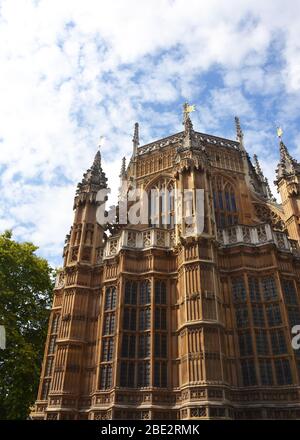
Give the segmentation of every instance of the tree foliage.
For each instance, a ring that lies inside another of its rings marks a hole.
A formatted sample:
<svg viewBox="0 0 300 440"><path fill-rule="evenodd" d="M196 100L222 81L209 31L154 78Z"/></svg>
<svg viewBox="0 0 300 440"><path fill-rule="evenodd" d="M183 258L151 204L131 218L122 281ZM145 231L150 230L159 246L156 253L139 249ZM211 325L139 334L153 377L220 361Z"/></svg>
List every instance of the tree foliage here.
<svg viewBox="0 0 300 440"><path fill-rule="evenodd" d="M0 419L25 419L29 415L30 407L36 398L45 340L47 332L47 326L53 286L53 271L45 260L34 254L37 249L32 243L19 243L13 240L11 232L6 232L0 236L0 325L4 325L6 330L6 350L0 350Z"/></svg>

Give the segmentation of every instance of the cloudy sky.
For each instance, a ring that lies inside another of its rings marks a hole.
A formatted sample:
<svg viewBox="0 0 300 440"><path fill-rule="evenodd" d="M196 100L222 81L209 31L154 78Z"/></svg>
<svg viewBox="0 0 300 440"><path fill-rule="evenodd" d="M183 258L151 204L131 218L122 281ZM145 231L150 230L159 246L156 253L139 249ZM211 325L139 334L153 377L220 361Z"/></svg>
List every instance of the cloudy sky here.
<svg viewBox="0 0 300 440"><path fill-rule="evenodd" d="M186 100L197 105L197 112L192 114L195 130L235 139L234 115L240 116L245 135L245 143L250 154L258 153L267 178L274 181L274 169L278 161L278 141L276 137L276 125L283 125L286 143L295 157L300 159L300 132L299 125L300 99L300 0L112 0L0 0L0 230L13 229L15 238L32 241L40 247L39 253L59 266L64 238L72 222L72 204L76 185L92 162L100 136L105 136L102 152L104 167L111 186L116 189L122 156L131 157L133 122L139 121L142 143L180 131L182 104Z"/></svg>

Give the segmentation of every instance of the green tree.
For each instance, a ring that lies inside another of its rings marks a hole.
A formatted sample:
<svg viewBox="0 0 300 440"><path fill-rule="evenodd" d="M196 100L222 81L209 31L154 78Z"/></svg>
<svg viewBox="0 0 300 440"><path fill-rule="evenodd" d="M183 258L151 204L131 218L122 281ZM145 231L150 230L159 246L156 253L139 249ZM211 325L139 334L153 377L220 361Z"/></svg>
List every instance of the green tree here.
<svg viewBox="0 0 300 440"><path fill-rule="evenodd" d="M46 261L35 254L37 248L31 243L18 243L12 239L12 235L9 231L0 235L0 325L4 325L6 330L6 350L0 350L0 419L27 419L31 406L36 398L45 340L47 332L47 326L53 286L53 271Z"/></svg>

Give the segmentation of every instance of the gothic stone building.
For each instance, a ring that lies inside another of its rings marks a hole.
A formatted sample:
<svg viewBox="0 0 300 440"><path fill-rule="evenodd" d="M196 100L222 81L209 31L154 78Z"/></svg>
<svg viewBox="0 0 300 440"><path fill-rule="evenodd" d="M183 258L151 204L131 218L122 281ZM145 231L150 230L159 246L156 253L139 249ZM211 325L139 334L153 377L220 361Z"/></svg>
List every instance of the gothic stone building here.
<svg viewBox="0 0 300 440"><path fill-rule="evenodd" d="M78 186L74 203L74 222L64 248L64 265L56 284L38 396L32 412L32 419L256 419L300 418L300 353L292 347L292 327L300 323L300 165L291 156L281 137L279 147L280 159L276 174L276 184L281 197L281 205L274 199L256 157L251 161L245 149L243 135L238 118L236 118L237 141L229 140L194 131L187 105L184 114L184 131L140 147L138 123L135 127L132 158L126 168L124 160L120 177L130 182L130 188L141 188L149 193L152 188L174 188L178 191L204 189L204 231L195 234L184 219L174 223L174 203L171 198L157 203L147 224L118 224L101 226L96 219L98 189L107 188L107 180L102 169L100 151ZM167 226L161 219L166 211L171 220Z"/></svg>

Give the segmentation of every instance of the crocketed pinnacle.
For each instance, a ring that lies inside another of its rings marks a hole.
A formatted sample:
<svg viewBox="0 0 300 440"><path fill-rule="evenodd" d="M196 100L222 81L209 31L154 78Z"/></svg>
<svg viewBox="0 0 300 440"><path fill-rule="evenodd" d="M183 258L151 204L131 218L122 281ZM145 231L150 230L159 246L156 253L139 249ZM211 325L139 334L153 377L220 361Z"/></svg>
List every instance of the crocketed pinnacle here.
<svg viewBox="0 0 300 440"><path fill-rule="evenodd" d="M253 155L254 163L254 167L257 175L262 182L263 180L264 182L265 178L262 171L260 164L258 160L258 158L256 154Z"/></svg>
<svg viewBox="0 0 300 440"><path fill-rule="evenodd" d="M133 155L134 157L137 156L137 152L139 145L139 125L136 121L134 128L134 135L132 140L133 144Z"/></svg>
<svg viewBox="0 0 300 440"><path fill-rule="evenodd" d="M123 157L122 159L122 163L121 167L120 176L118 177L122 178L125 178L126 176L126 157Z"/></svg>
<svg viewBox="0 0 300 440"><path fill-rule="evenodd" d="M273 194L270 188L269 182L267 178L265 178L265 185L266 191L266 195L269 200L273 202L276 202L276 199Z"/></svg>
<svg viewBox="0 0 300 440"><path fill-rule="evenodd" d="M245 152L244 141L244 135L241 126L239 117L236 116L235 118L236 134L236 138L239 143L239 147L241 151Z"/></svg>
<svg viewBox="0 0 300 440"><path fill-rule="evenodd" d="M101 154L99 149L96 154L91 168L87 170L83 177L82 181L78 185L76 195L83 193L96 192L103 188L107 188L107 179L101 165Z"/></svg>
<svg viewBox="0 0 300 440"><path fill-rule="evenodd" d="M183 117L184 133L183 146L185 149L190 148L192 149L196 144L196 140L195 133L193 128L193 124L190 117L190 112L188 111L189 107L190 107L188 103L183 104Z"/></svg>
<svg viewBox="0 0 300 440"><path fill-rule="evenodd" d="M280 153L280 161L276 170L276 173L277 181L282 178L286 176L291 176L300 173L300 165L290 154L286 146L282 140L281 138L279 147Z"/></svg>
<svg viewBox="0 0 300 440"><path fill-rule="evenodd" d="M253 156L254 164L254 168L257 176L262 186L264 195L268 200L273 201L275 200L270 188L268 180L264 175L257 156L255 153Z"/></svg>

